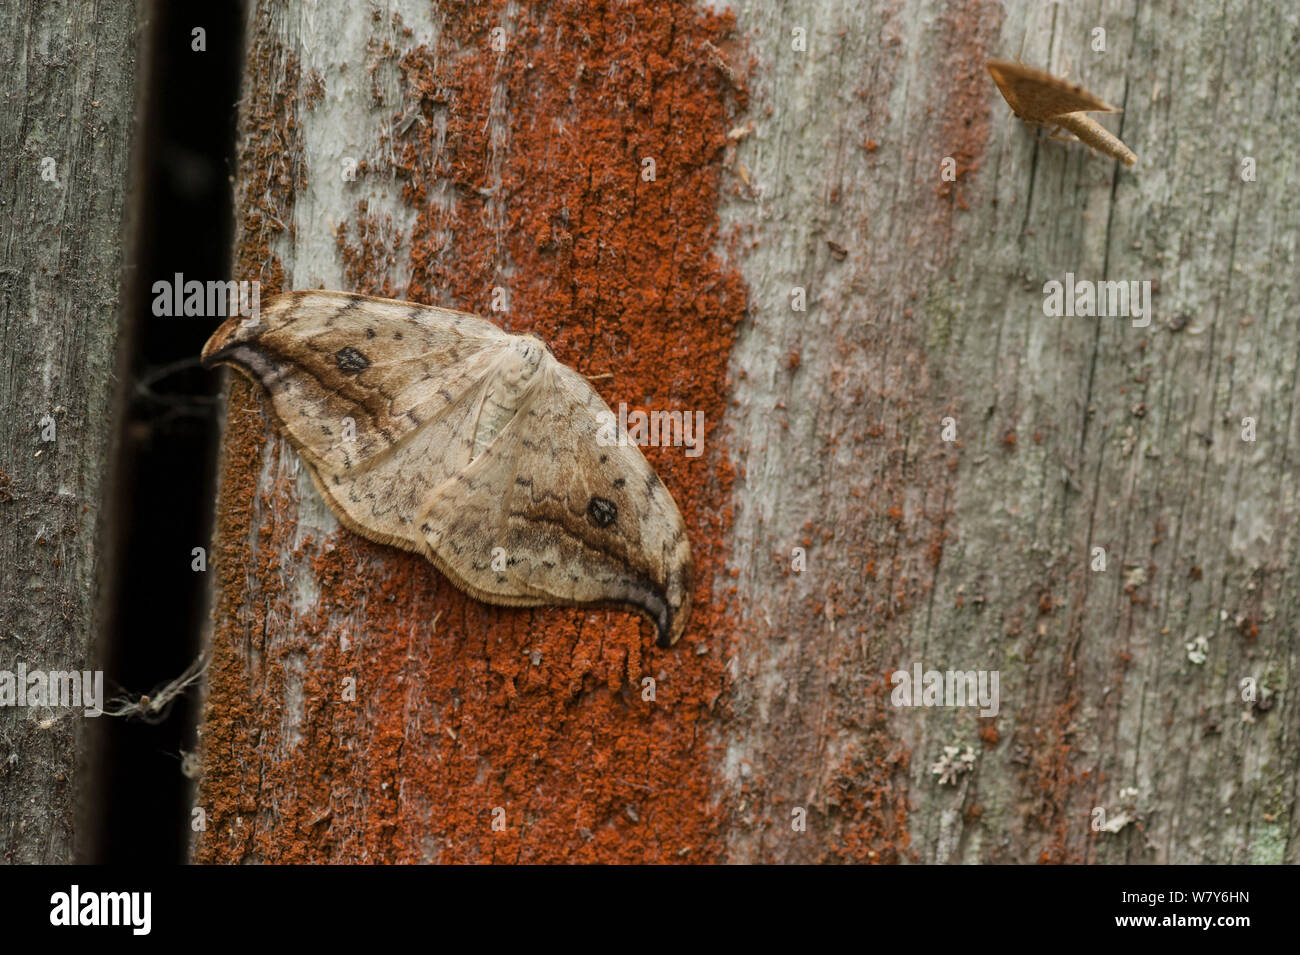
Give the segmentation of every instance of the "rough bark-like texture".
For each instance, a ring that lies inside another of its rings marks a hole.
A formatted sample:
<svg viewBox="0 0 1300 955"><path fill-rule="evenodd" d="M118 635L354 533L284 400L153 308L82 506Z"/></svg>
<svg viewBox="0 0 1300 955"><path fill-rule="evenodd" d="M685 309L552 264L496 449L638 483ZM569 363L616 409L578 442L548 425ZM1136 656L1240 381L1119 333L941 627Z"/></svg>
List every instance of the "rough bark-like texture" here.
<svg viewBox="0 0 1300 955"><path fill-rule="evenodd" d="M724 16L686 4L426 4L412 0L372 13L252 11L241 137L239 278L399 295L488 314L494 286L508 290L507 327L539 331L562 360L593 376L611 404L706 412L706 457L653 448L647 454L683 507L701 569L695 621L677 649L654 651L647 627L619 613L497 610L465 599L423 561L340 532L247 385L232 388L214 547L217 589L200 795L210 826L195 846L198 860L1152 861L1296 861L1297 704L1287 682L1296 662L1294 499L1287 476L1296 367L1297 92L1291 76L1300 14L1250 5L971 3L743 3ZM1135 170L1032 133L1011 117L983 66L994 55L1053 69L1126 110L1101 119L1140 155ZM1155 322L1045 316L1043 285L1070 272L1082 279L1153 281ZM891 673L923 669L998 671L1000 712L893 706ZM655 703L639 693L645 675L659 679ZM1244 156L1258 161L1257 182L1239 176ZM1243 417L1257 419L1257 441L1240 439ZM656 182L638 178L645 157L656 158ZM1106 28L1106 53L1092 51L1093 28ZM1260 684L1254 703L1240 696L1245 677ZM956 746L950 775L931 771Z"/></svg>
<svg viewBox="0 0 1300 955"><path fill-rule="evenodd" d="M700 730L721 697L730 627L717 591L732 475L725 452L709 435L703 457L687 457L685 448L648 448L647 456L682 507L695 549L697 584L691 630L673 650L655 650L648 626L626 612L549 609L525 612L489 607L462 596L421 557L370 544L339 528L243 383L231 392L214 547L217 586L213 652L203 730L204 774L199 796L209 820L195 857L205 861L400 861L711 860L721 849L708 734ZM547 339L558 358L590 376L607 401L641 408L701 410L714 425L722 419L729 342L746 306L738 275L719 264L716 209L726 133L744 95L707 52L728 42L729 22L680 4L632 9L621 4L429 6L411 1L374 14L364 7L333 7L298 22L278 4L254 5L241 124L239 278L261 278L278 287L342 287L472 310ZM491 311L496 287L505 291L508 311ZM347 678L356 681L355 703L343 695Z"/></svg>
<svg viewBox="0 0 1300 955"><path fill-rule="evenodd" d="M91 643L97 629L98 557L104 550L103 512L113 417L129 159L135 102L136 8L133 2L92 3L31 1L6 3L0 13L0 104L0 198L5 234L0 260L0 344L5 371L0 381L0 566L0 670L79 671L95 667ZM76 800L86 781L85 762L77 757L85 730L82 709L0 708L0 860L21 863L67 863L85 852L84 831L76 827Z"/></svg>
<svg viewBox="0 0 1300 955"><path fill-rule="evenodd" d="M949 289L971 178L988 141L991 98L983 61L998 36L1001 9L996 7L759 3L738 12L739 23L751 23L755 56L753 134L739 149L752 186L727 205L727 216L739 228L756 224L754 245L739 256L754 302L734 357L736 397L729 423L740 472L733 557L741 595L742 633L724 771L738 812L727 839L735 861L898 861L912 857L908 780L921 776L890 704L887 673L921 646L952 507L955 452L937 440L940 418L957 412L961 402L927 332L930 288ZM941 183L938 163L947 154L958 160L959 182Z"/></svg>
<svg viewBox="0 0 1300 955"><path fill-rule="evenodd" d="M726 772L745 807L729 836L733 859L909 858L919 861L1296 862L1297 707L1288 685L1297 662L1295 498L1290 473L1297 363L1297 87L1294 81L1300 14L1287 4L969 4L824 5L755 3L736 14L741 28L752 25L760 68L751 86L757 132L740 149L760 199L728 207L730 219L760 222L755 249L740 260L756 308L737 345L733 443L742 472L734 533L744 632ZM1080 82L1126 112L1100 118L1141 156L1131 172L1078 146L1042 140L1011 117L980 63L987 56L1017 57ZM893 709L886 676L919 662L936 670L1000 670L1001 712L988 720L965 708ZM1156 321L1045 317L1042 285L1069 272L1086 279L1152 280ZM947 746L969 747L975 764L947 784L931 771ZM1238 682L1252 676L1272 695L1244 703ZM791 285L808 287L808 314L790 311ZM790 807L810 809L808 833L791 832ZM791 574L791 547L808 546L808 571ZM808 28L808 53L791 51L792 27ZM1258 160L1258 182L1241 181L1242 157ZM940 181L943 157L957 160L958 182ZM1258 419L1258 441L1240 439L1245 416ZM1092 52L1093 28L1106 28L1107 52ZM1106 571L1091 571L1093 547L1106 548ZM955 418L956 443L940 440L946 416ZM1207 636L1204 663L1187 650Z"/></svg>

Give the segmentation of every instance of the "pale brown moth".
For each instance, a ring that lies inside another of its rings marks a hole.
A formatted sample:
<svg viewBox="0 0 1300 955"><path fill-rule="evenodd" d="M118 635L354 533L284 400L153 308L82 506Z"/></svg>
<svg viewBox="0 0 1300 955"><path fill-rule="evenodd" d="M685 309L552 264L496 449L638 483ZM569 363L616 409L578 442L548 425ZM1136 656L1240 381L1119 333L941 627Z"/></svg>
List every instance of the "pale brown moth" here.
<svg viewBox="0 0 1300 955"><path fill-rule="evenodd" d="M1138 159L1120 140L1085 113L1089 111L1118 112L1115 108L1079 86L1040 70L1004 60L989 60L986 65L1001 93L1016 115L1030 124L1055 127L1069 131L1079 140L1095 150L1119 160L1129 167Z"/></svg>
<svg viewBox="0 0 1300 955"><path fill-rule="evenodd" d="M584 378L556 360L544 342L534 336L508 334L482 318L458 311L331 291L295 291L276 297L253 318L230 317L208 341L201 356L206 367L228 362L264 389L282 431L299 453L323 498L345 527L374 541L423 554L462 591L484 602L512 606L555 604L622 606L642 612L655 624L659 646L676 643L690 615L693 566L684 521L671 495L634 444L597 439L601 413L613 414Z"/></svg>

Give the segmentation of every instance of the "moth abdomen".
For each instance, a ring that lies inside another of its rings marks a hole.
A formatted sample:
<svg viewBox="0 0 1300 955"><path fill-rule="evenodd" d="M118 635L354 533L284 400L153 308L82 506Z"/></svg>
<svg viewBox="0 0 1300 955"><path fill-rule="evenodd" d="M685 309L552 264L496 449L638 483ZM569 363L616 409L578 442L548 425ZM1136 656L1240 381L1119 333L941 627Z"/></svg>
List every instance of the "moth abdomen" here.
<svg viewBox="0 0 1300 955"><path fill-rule="evenodd" d="M1135 164L1137 157L1124 143L1085 113L1080 112L1061 115L1055 119L1056 124L1072 133L1083 143L1130 166Z"/></svg>

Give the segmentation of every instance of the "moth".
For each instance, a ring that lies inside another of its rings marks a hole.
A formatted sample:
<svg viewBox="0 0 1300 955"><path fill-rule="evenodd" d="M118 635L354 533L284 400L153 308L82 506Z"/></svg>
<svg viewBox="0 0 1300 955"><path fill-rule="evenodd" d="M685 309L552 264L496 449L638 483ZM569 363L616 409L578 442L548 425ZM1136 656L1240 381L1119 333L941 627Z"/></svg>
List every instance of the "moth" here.
<svg viewBox="0 0 1300 955"><path fill-rule="evenodd" d="M1015 114L1028 123L1066 130L1093 149L1119 160L1127 166L1132 166L1138 158L1120 140L1085 113L1090 111L1113 112L1119 111L1079 86L1040 70L1004 60L989 60L986 65L1001 93Z"/></svg>
<svg viewBox="0 0 1300 955"><path fill-rule="evenodd" d="M684 521L671 495L634 443L598 440L602 413L613 414L584 377L556 360L547 346L534 335L510 335L487 320L459 311L332 291L296 291L277 296L251 318L231 317L210 337L202 352L203 365L230 364L264 389L279 427L301 456L321 496L345 527L376 542L422 553L460 590L481 601L508 606L615 605L641 612L653 622L660 647L676 643L690 618L693 565Z"/></svg>

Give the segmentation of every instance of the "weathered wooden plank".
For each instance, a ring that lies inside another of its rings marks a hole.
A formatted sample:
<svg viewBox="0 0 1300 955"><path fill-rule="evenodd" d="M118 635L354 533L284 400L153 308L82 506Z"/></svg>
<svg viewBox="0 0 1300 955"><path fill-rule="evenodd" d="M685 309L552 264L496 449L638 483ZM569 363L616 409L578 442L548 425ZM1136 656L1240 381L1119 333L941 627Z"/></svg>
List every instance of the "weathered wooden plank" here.
<svg viewBox="0 0 1300 955"><path fill-rule="evenodd" d="M663 860L716 858L721 848L709 751L698 729L722 692L727 609L713 598L731 472L711 434L698 458L683 447L646 449L685 514L695 547L697 585L692 629L671 652L654 649L648 627L626 613L564 610L510 611L467 600L423 559L367 543L338 528L246 386L231 391L214 549L217 590L200 796L210 824L195 846L199 860ZM708 423L721 421L729 337L743 315L743 289L715 255L720 154L741 97L701 47L727 42L727 21L679 5L634 11L620 4L531 7L450 4L433 10L422 0L383 8L320 7L300 14L269 3L254 5L241 119L239 275L280 287L338 286L480 312L515 330L536 330L561 360L588 374L611 404L703 412ZM654 701L643 698L646 676L658 681ZM646 157L656 160L655 179L641 178ZM355 703L341 691L347 677L356 680ZM509 311L491 311L499 287ZM342 175L351 160L359 170L355 183Z"/></svg>
<svg viewBox="0 0 1300 955"><path fill-rule="evenodd" d="M1011 4L739 3L735 24L686 4L553 7L389 5L376 14L254 8L242 122L240 275L277 287L336 286L489 312L494 288L508 292L507 326L541 332L562 359L595 376L611 404L703 410L710 427L704 459L653 448L648 455L684 508L701 568L696 621L680 647L663 654L622 614L503 611L467 601L421 561L339 531L247 386L232 389L218 516L216 604L201 797L212 824L195 848L201 860L1295 861L1296 704L1286 685L1295 660L1289 449L1296 347L1295 85L1276 82L1295 57L1296 13L1244 4L1193 8ZM1134 170L1034 134L1011 117L983 66L994 55L1066 73L1125 112L1101 119L1141 157ZM1153 282L1154 321L1046 316L1044 283L1079 279ZM890 674L913 668L997 672L1000 711L893 706ZM1249 676L1270 692L1244 704L1238 684ZM644 675L659 680L653 705L639 695ZM1243 417L1256 418L1256 441L1240 440ZM645 157L657 160L655 183L638 177ZM1240 178L1246 155L1259 162L1255 182Z"/></svg>
<svg viewBox="0 0 1300 955"><path fill-rule="evenodd" d="M998 4L816 5L742 5L761 66L753 82L755 133L739 149L760 198L732 202L728 218L759 229L741 264L756 308L736 347L733 428L742 473L732 554L746 611L727 771L744 809L729 839L736 859L911 858L921 861L1295 862L1296 701L1285 691L1296 661L1294 496L1290 477L1297 328L1295 83L1296 10L1247 4L1132 5ZM1132 172L1074 146L1036 140L1007 110L980 65L985 56L1015 57L1069 76L1126 112L1101 119L1140 155ZM920 661L926 668L1000 671L1001 713L984 721L968 709L894 709L881 679ZM1114 318L1047 318L1042 286L1070 272L1085 279L1151 280L1156 289L1150 327ZM975 764L944 785L932 770L946 746L969 747ZM1252 676L1275 694L1259 705L1242 702L1238 682ZM791 833L790 807L810 808L809 833ZM809 545L807 573L789 573L791 547ZM792 285L808 287L808 313L789 310ZM793 26L809 29L808 53L791 51ZM957 158L958 182L940 182L943 157ZM1260 163L1257 182L1241 181L1244 156ZM1092 548L1106 548L1107 571L1090 571ZM957 443L941 441L941 419L955 418ZM1240 438L1245 416L1259 421L1254 444ZM1096 807L1119 832L1092 832ZM1094 27L1107 29L1107 51L1093 52ZM1186 646L1208 636L1204 663Z"/></svg>
<svg viewBox="0 0 1300 955"><path fill-rule="evenodd" d="M98 583L109 570L100 558L106 550L105 502L113 430L129 156L135 104L136 14L135 3L7 2L0 14L0 198L5 233L0 259L0 350L5 358L0 380L0 413L6 424L0 437L0 671L80 671L96 667L93 645L101 621ZM87 754L79 752L86 729L81 709L32 708L0 706L0 859L15 863L67 863L88 853L89 826L77 824L77 798L89 798Z"/></svg>

